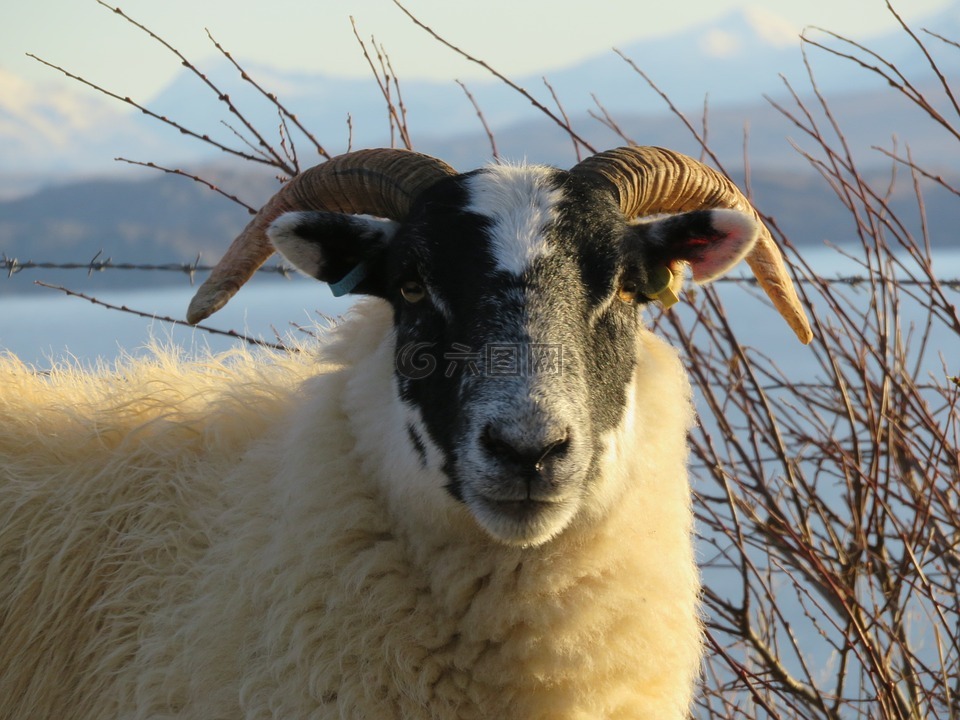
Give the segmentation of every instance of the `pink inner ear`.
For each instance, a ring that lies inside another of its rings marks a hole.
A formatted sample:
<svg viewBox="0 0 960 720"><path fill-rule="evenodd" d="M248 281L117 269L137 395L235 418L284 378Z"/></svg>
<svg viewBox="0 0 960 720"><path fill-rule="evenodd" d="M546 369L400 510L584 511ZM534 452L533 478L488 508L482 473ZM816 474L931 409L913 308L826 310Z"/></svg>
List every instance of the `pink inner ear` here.
<svg viewBox="0 0 960 720"><path fill-rule="evenodd" d="M745 257L752 247L758 235L759 227L754 219L743 213L731 210L712 210L711 215L712 225L721 237L711 238L694 237L684 241L687 245L696 248L696 253L699 257L690 261L693 281L701 284L709 282L724 274Z"/></svg>

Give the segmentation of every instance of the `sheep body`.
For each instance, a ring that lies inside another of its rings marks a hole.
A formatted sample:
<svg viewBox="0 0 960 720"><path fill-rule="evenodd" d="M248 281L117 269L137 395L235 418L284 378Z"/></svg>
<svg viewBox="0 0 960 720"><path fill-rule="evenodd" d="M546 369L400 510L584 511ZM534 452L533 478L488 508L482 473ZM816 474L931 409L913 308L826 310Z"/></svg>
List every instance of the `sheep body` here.
<svg viewBox="0 0 960 720"><path fill-rule="evenodd" d="M245 354L188 367L171 352L159 351L151 361L128 361L120 373L93 373L62 367L44 376L6 356L0 366L0 566L0 716L6 718L120 717L118 697L148 618L160 604L183 600L192 588L182 582L210 544L221 481L245 449L289 403L289 392L313 367L300 355L281 356L268 363L255 363Z"/></svg>
<svg viewBox="0 0 960 720"><path fill-rule="evenodd" d="M268 718L684 718L699 661L700 639L685 438L692 416L688 385L675 351L647 331L640 332L628 416L610 440L602 472L620 478L555 539L534 548L493 543L459 503L420 491L431 482L409 442L394 387L395 344L389 307L362 300L316 354L305 352L262 359L242 354L186 365L165 353L115 374L59 373L43 378L7 358L0 369L5 385L0 405L0 718Z"/></svg>

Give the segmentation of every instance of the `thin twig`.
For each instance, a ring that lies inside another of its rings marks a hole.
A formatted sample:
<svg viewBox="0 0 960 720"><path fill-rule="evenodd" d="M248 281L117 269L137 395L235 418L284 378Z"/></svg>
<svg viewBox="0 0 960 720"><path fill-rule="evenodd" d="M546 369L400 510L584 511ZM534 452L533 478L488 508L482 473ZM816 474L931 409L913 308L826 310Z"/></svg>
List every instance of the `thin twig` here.
<svg viewBox="0 0 960 720"><path fill-rule="evenodd" d="M234 67L240 74L241 79L249 84L262 96L275 106L283 122L290 121L313 143L315 149L320 156L329 159L331 155L310 131L301 123L296 114L292 113L279 100L276 94L266 90L257 82L253 78L213 36L211 32L207 29L207 35L216 48ZM293 167L298 168L295 155L291 159Z"/></svg>
<svg viewBox="0 0 960 720"><path fill-rule="evenodd" d="M110 5L102 0L97 0L98 4L117 14L130 24L137 28L174 55L180 62L185 67L214 93L219 101L225 105L230 113L234 115L256 139L258 149L265 153L265 161L269 164L274 164L290 175L296 174L296 170L285 163L282 158L263 137L257 129L239 110L230 99L229 95L220 89L185 56L171 44L157 35L146 26L136 21L119 8Z"/></svg>
<svg viewBox="0 0 960 720"><path fill-rule="evenodd" d="M488 139L491 149L491 153L493 158L496 162L500 162L500 157L496 143L495 137L487 122L484 114L478 103L465 84L459 80L454 81L460 86L473 107L479 119Z"/></svg>
<svg viewBox="0 0 960 720"><path fill-rule="evenodd" d="M591 153L595 153L596 149L577 133L573 129L570 125L550 111L547 107L538 101L527 91L512 81L487 63L464 51L441 36L411 13L399 0L393 0L394 4L416 25L425 31L438 42L469 61L479 66L529 101L533 106L565 131L576 142Z"/></svg>
<svg viewBox="0 0 960 720"><path fill-rule="evenodd" d="M564 128L571 127L570 120L562 103L555 89L545 76L542 81L550 94L563 120ZM575 137L570 135L576 160L579 162L583 159L581 149Z"/></svg>
<svg viewBox="0 0 960 720"><path fill-rule="evenodd" d="M107 309L132 314L139 317L165 322L177 326L184 326L198 329L211 334L222 335L237 339L256 346L288 352L293 350L284 344L272 343L250 337L232 330L224 330L204 325L191 325L185 321L148 312L136 310L123 305L116 305L108 303L91 296L59 286L50 284L40 281L33 281L36 285L61 292L68 296L80 298Z"/></svg>
<svg viewBox="0 0 960 720"><path fill-rule="evenodd" d="M195 174L183 170L170 168L148 161L137 161L121 157L116 157L115 161L137 166L158 170L168 174L184 177L200 184L245 208L250 215L255 215L257 211L255 208L244 202L236 196L225 191L218 186L211 182L202 178Z"/></svg>
<svg viewBox="0 0 960 720"><path fill-rule="evenodd" d="M377 53L380 67L378 68L359 32L355 20L351 15L350 20L354 35L361 49L386 104L389 124L391 132L391 146L395 145L394 131L399 131L403 145L408 149L412 149L412 143L406 125L405 115L394 101L392 95L392 88L396 87L399 94L399 86L388 70L389 66L384 59L385 55L372 37L371 42Z"/></svg>

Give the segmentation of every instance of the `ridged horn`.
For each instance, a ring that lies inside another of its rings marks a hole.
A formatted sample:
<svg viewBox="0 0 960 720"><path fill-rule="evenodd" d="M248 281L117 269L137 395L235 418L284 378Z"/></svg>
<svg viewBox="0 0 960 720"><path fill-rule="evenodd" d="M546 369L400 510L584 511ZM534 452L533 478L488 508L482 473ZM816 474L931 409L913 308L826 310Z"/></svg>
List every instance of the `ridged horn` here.
<svg viewBox="0 0 960 720"><path fill-rule="evenodd" d="M753 214L761 229L756 245L746 259L761 287L802 343L807 344L812 340L812 330L791 278L786 269L781 252L770 233L749 201L729 179L707 166L687 156L659 147L620 147L585 159L570 171L595 178L609 186L619 202L621 210L628 218L657 213L680 212L698 209L719 208L734 209Z"/></svg>
<svg viewBox="0 0 960 720"><path fill-rule="evenodd" d="M191 300L187 313L187 322L196 324L223 307L240 288L275 251L266 234L269 224L286 211L321 210L354 214L367 214L397 220L405 217L414 201L424 190L443 178L457 174L454 169L436 158L406 150L394 149L372 149L344 154L307 170L291 179L267 202L234 241Z"/></svg>

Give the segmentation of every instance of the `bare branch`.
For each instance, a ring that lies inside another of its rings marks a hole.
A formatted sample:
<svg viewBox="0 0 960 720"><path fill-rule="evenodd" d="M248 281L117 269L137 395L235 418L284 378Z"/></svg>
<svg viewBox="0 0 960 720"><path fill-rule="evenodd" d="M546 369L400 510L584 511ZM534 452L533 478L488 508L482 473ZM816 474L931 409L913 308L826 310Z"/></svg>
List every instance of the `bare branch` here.
<svg viewBox="0 0 960 720"><path fill-rule="evenodd" d="M173 169L162 166L152 162L137 161L117 156L116 161L146 168L159 170L165 173L184 177L200 184L230 200L242 206L252 215L256 214L257 210L234 195L230 194L211 182L204 179L193 173L178 169Z"/></svg>
<svg viewBox="0 0 960 720"><path fill-rule="evenodd" d="M492 156L496 162L500 162L500 157L494 135L489 126L482 110L472 94L464 83L459 80L455 80L461 88L474 108L488 139L491 149Z"/></svg>
<svg viewBox="0 0 960 720"><path fill-rule="evenodd" d="M563 119L555 115L527 91L493 68L485 62L471 55L445 39L431 28L422 22L397 0L393 0L394 4L415 24L426 32L437 41L469 61L478 65L526 99L538 110L564 130L576 142L591 153L595 153L596 149L573 130L572 126Z"/></svg>
<svg viewBox="0 0 960 720"><path fill-rule="evenodd" d="M240 74L240 78L256 89L259 94L273 104L276 108L285 126L287 120L294 124L313 144L317 154L328 160L331 156L323 146L309 130L301 123L296 115L288 110L279 100L277 95L264 89L233 57L231 53L225 50L215 39L208 29L207 35L216 48L234 67ZM295 153L291 159L293 167L297 167Z"/></svg>
<svg viewBox="0 0 960 720"><path fill-rule="evenodd" d="M95 305L111 310L132 314L139 317L162 321L174 325L181 325L186 327L199 329L211 334L224 335L237 339L252 345L288 352L293 351L287 345L271 343L239 333L233 330L223 330L203 325L192 325L182 320L143 311L132 309L124 305L116 305L104 302L94 297L59 286L49 284L39 281L34 282L38 286L59 291L69 296L86 300Z"/></svg>

